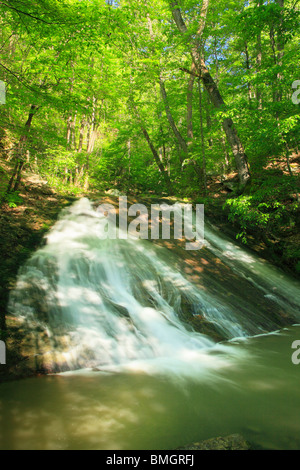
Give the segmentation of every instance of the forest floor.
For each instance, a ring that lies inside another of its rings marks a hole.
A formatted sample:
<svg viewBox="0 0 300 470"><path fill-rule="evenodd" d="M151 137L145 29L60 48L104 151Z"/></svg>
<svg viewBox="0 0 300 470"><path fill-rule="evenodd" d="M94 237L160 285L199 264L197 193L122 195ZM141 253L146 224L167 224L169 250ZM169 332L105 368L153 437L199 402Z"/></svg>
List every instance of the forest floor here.
<svg viewBox="0 0 300 470"><path fill-rule="evenodd" d="M239 244L254 251L260 256L276 265L293 277L300 278L300 204L299 200L300 186L300 152L290 157L290 164L296 183L292 191L289 185L290 176L285 158L274 159L272 163L258 174L253 175L253 199L257 203L268 203L271 208L269 212L275 212L272 221L264 226L255 223L248 223L249 218L244 212L241 217L235 217L229 221L229 207L226 203L230 199L236 197L234 188L238 185L238 177L234 172L226 176L226 180L215 178L210 179L208 183L208 196L205 206L205 213L209 220L215 224L221 231ZM244 230L242 226L242 222L246 222L246 244L238 234ZM279 208L276 212L276 203ZM252 193L249 189L248 195ZM277 217L281 209L281 214Z"/></svg>
<svg viewBox="0 0 300 470"><path fill-rule="evenodd" d="M22 364L27 358L22 351L24 336L12 317L7 322L7 305L9 293L14 287L19 269L36 249L42 244L44 235L56 221L59 214L63 208L73 203L79 196L67 196L59 194L51 188L37 175L29 173L24 173L19 190L19 198L16 204L11 207L7 204L3 204L0 210L0 240L1 258L0 281L0 338L8 344L7 355L7 362L13 366L14 374L10 374L11 367L1 366L0 373L0 381L26 376L29 372ZM295 268L300 259L290 258L289 253L298 253L300 245L299 221L296 216L296 222L287 230L285 226L279 229L275 234L258 228L249 231L247 248L253 250L262 257L269 260L293 276L300 276ZM235 240L240 227L238 222L228 222L228 214L223 208L224 204L232 192L232 188L236 181L236 176L233 172L225 181L215 178L210 178L208 186L208 193L205 199L205 214L214 225L223 233ZM111 195L92 191L87 194L81 194L80 197L87 196L93 199L102 198L109 200ZM129 198L132 202L151 203L152 199L133 195ZM7 174L9 169L5 161L0 162L0 190L1 188L1 176ZM299 169L299 156L295 156L290 163ZM276 170L285 171L279 167L285 163L278 161ZM174 198L165 198L170 203L175 202ZM286 206L292 202L287 199ZM193 202L198 202L196 197ZM240 240L236 242L242 244Z"/></svg>

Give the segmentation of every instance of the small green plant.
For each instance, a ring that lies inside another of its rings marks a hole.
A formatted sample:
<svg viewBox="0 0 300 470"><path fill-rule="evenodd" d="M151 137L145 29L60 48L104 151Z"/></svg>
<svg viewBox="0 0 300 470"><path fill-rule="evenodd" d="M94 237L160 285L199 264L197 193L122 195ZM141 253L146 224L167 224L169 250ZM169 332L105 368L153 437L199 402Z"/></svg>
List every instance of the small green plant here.
<svg viewBox="0 0 300 470"><path fill-rule="evenodd" d="M238 221L242 231L237 234L236 238L241 239L243 243L247 243L247 239L246 235L249 228L261 227L265 227L268 223L271 214L264 213L265 206L264 204L258 205L254 204L253 197L251 196L240 196L234 199L230 199L226 201L226 205L230 207L230 211L228 217L228 219L232 222Z"/></svg>
<svg viewBox="0 0 300 470"><path fill-rule="evenodd" d="M228 199L223 207L225 209L229 209L228 218L230 221L238 224L241 230L236 236L237 239L241 239L243 243L247 243L247 235L250 230L267 230L273 233L278 231L283 226L288 224L291 229L296 225L294 219L298 209L298 205L297 201L291 202L291 194L293 190L295 182L289 177L285 178L281 175L268 175L263 179L254 181L249 194L245 194Z"/></svg>
<svg viewBox="0 0 300 470"><path fill-rule="evenodd" d="M0 195L0 199L4 202L6 202L10 208L14 208L23 203L23 199L22 198L19 194L18 192L11 192L9 193L8 193Z"/></svg>

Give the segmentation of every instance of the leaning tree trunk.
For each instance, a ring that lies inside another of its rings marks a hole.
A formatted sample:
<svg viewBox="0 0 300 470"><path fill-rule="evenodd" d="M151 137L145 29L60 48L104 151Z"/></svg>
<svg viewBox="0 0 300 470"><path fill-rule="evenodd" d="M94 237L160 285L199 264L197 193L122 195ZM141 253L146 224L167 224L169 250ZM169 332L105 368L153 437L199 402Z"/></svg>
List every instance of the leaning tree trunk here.
<svg viewBox="0 0 300 470"><path fill-rule="evenodd" d="M188 157L188 145L183 137L180 132L173 118L171 110L169 105L166 91L163 80L160 77L160 87L168 121L181 151L184 155L184 159ZM200 182L201 180L201 169L198 165L196 161L192 158L193 167L197 177Z"/></svg>
<svg viewBox="0 0 300 470"><path fill-rule="evenodd" d="M22 172L25 162L25 155L24 148L27 141L33 118L38 108L39 107L35 105L31 105L30 111L27 120L25 124L25 130L23 134L20 139L16 152L16 159L14 168L6 190L5 195L6 195L13 191L17 190L20 183Z"/></svg>
<svg viewBox="0 0 300 470"><path fill-rule="evenodd" d="M211 101L216 108L225 108L225 103L215 82L206 66L205 62L200 53L201 47L201 38L205 25L206 18L209 0L203 0L202 10L200 16L200 25L197 34L197 38L194 43L191 52L192 59L198 73L198 75L202 81ZM231 118L224 118L222 125L228 141L231 147L234 157L239 177L241 187L246 185L250 178L250 173L248 165L247 157L232 120ZM182 34L186 34L187 28L181 14L181 11L176 0L171 0L170 3L172 10L172 14L177 27Z"/></svg>
<svg viewBox="0 0 300 470"><path fill-rule="evenodd" d="M132 98L131 99L129 103L133 110L140 127L145 138L151 151L158 168L161 173L167 188L170 194L172 194L172 188L170 179L162 161L161 160L158 153L155 148L145 127L138 110Z"/></svg>
<svg viewBox="0 0 300 470"><path fill-rule="evenodd" d="M165 86L163 81L160 77L160 85L161 93L163 100L167 117L168 121L173 132L180 147L184 153L186 156L188 152L188 148L186 142L182 136L176 125L171 112L168 101Z"/></svg>
<svg viewBox="0 0 300 470"><path fill-rule="evenodd" d="M164 166L160 159L160 158L155 148L152 143L149 135L146 129L142 126L141 127L142 131L145 138L153 155L155 161L162 175L169 193L171 194L171 184L167 171L166 171Z"/></svg>

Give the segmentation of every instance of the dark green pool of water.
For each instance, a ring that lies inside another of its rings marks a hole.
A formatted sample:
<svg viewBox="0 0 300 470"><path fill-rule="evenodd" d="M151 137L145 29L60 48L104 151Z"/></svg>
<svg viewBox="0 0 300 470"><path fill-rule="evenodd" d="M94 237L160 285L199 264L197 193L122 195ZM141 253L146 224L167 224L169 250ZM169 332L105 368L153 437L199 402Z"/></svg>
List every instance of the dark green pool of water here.
<svg viewBox="0 0 300 470"><path fill-rule="evenodd" d="M50 376L7 383L0 385L0 449L102 449L109 450L172 449L202 439L239 432L257 448L274 449L300 449L300 365L294 365L291 358L293 353L292 342L300 338L300 326L295 326L274 334L256 337L231 344L235 354L222 353L209 356L207 372L191 362L191 370L167 372L149 374L136 371L110 374L93 372L58 376Z"/></svg>

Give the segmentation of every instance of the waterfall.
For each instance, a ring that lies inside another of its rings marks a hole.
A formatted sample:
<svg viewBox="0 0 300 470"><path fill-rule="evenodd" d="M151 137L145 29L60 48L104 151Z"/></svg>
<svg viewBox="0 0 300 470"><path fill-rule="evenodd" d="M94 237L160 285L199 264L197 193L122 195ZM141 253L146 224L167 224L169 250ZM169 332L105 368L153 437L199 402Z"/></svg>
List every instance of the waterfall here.
<svg viewBox="0 0 300 470"><path fill-rule="evenodd" d="M286 307L286 312L296 324L299 313L294 302L288 304L293 292L296 297L297 288L281 277L267 264L253 258L248 262L241 248L235 259L226 252L235 246L227 244L225 251L223 238L211 228L207 228L207 237L202 256L220 260L223 267L221 279L211 271L203 273L203 283L202 288L191 282L181 271L174 268L167 248L156 246L149 241L132 238L103 239L102 234L107 221L103 213L97 211L88 199L83 198L62 212L61 217L47 235L44 246L37 250L20 271L16 287L9 298L9 313L20 319L35 342L37 349L36 353L51 358L50 371L72 370L86 368L106 370L116 370L121 366L154 361L168 363L199 361L204 360L205 353L216 349L216 340L206 332L198 332L186 321L187 317L200 319L225 340L269 332L281 326L282 310ZM242 289L250 289L248 299ZM275 313L272 319L267 316L271 310ZM272 284L274 275L277 280L276 286ZM231 284L234 294L227 291ZM250 265L252 274L247 275ZM288 291L283 281L289 285Z"/></svg>

